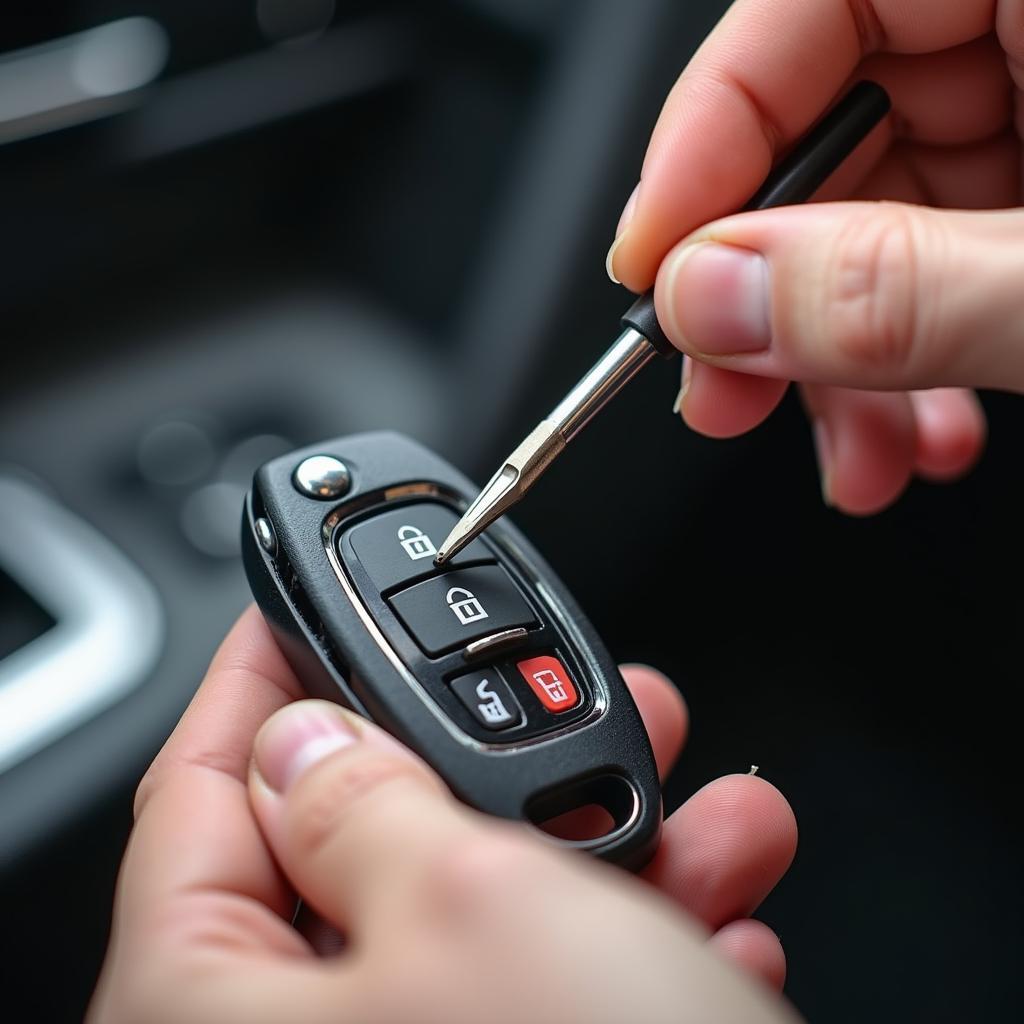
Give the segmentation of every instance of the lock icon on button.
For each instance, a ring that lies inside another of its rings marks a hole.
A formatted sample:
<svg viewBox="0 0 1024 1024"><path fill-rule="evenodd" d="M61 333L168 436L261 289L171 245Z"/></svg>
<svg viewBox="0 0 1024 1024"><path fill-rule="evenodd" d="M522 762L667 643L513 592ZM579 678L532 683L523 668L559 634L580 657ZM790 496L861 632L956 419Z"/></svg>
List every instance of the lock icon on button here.
<svg viewBox="0 0 1024 1024"><path fill-rule="evenodd" d="M415 526L405 525L399 528L397 535L400 542L408 557L412 560L417 560L436 555L437 551L431 539Z"/></svg>
<svg viewBox="0 0 1024 1024"><path fill-rule="evenodd" d="M468 625L486 618L488 614L472 592L464 588L454 587L449 590L446 596L447 603L462 625Z"/></svg>

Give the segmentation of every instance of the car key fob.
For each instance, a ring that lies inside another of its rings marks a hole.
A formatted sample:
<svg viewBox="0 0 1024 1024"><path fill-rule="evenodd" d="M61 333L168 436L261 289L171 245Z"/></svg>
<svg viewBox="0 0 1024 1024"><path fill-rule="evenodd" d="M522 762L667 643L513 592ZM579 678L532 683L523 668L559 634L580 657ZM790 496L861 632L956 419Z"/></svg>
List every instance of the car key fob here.
<svg viewBox="0 0 1024 1024"><path fill-rule="evenodd" d="M459 798L482 811L539 825L575 808L597 804L611 820L605 834L562 843L638 871L649 859L659 841L662 813L660 784L646 730L618 668L566 589L524 537L505 520L496 523L441 570L434 565L436 549L478 490L457 471L423 446L391 432L347 436L275 459L257 470L243 515L243 558L251 589L280 646L309 695L334 700L382 726L430 764Z"/></svg>

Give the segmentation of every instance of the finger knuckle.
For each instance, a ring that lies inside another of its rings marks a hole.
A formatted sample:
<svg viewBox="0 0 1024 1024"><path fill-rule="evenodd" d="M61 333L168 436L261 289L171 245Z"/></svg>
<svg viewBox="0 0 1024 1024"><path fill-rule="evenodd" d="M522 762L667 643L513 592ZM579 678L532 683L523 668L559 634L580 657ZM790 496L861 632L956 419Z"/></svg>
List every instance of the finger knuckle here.
<svg viewBox="0 0 1024 1024"><path fill-rule="evenodd" d="M212 772L232 777L237 773L237 756L234 752L212 744L207 746L201 746L192 751L184 758L176 755L172 749L165 749L158 754L139 782L134 796L133 813L136 822L144 809L159 792L175 785L185 784L186 780L198 781L202 773Z"/></svg>
<svg viewBox="0 0 1024 1024"><path fill-rule="evenodd" d="M402 788L436 793L438 786L428 773L413 760L394 755L344 751L329 758L297 780L288 796L289 816L293 843L300 854L314 855L367 803L384 798L389 792Z"/></svg>
<svg viewBox="0 0 1024 1024"><path fill-rule="evenodd" d="M921 255L929 245L925 221L905 207L882 205L876 215L853 218L845 227L837 240L824 299L825 337L831 342L840 358L860 369L900 373L910 371L925 343L926 319L919 313L924 307L922 301Z"/></svg>

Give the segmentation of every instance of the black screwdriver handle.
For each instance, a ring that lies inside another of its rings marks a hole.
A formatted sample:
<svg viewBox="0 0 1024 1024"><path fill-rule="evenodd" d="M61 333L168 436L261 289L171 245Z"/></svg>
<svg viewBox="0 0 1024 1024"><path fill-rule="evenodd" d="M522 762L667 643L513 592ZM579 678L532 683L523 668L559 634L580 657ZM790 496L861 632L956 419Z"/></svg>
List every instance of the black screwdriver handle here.
<svg viewBox="0 0 1024 1024"><path fill-rule="evenodd" d="M862 81L855 86L794 148L773 170L761 188L744 208L744 212L798 204L809 200L814 194L891 110L891 102L886 90L874 82ZM665 335L656 318L653 287L636 300L620 321L624 328L632 328L644 336L660 354L670 358L679 351Z"/></svg>

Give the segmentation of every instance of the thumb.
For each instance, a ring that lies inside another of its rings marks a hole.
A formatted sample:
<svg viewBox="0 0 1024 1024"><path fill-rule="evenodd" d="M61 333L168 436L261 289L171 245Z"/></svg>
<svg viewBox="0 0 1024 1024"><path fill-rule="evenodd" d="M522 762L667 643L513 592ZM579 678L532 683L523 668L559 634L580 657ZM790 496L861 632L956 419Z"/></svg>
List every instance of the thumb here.
<svg viewBox="0 0 1024 1024"><path fill-rule="evenodd" d="M478 826L470 812L458 805L437 776L413 754L373 724L327 701L303 700L284 707L267 720L255 740L249 783L251 803L271 850L300 895L330 923L343 930L359 930L378 916L382 906L391 906L415 890L420 874Z"/></svg>
<svg viewBox="0 0 1024 1024"><path fill-rule="evenodd" d="M1024 391L1024 211L965 213L885 203L821 204L740 215L710 224L675 248L662 263L656 285L656 304L662 327L678 347L703 361L758 376L879 390L959 385Z"/></svg>

